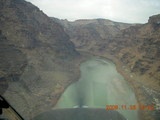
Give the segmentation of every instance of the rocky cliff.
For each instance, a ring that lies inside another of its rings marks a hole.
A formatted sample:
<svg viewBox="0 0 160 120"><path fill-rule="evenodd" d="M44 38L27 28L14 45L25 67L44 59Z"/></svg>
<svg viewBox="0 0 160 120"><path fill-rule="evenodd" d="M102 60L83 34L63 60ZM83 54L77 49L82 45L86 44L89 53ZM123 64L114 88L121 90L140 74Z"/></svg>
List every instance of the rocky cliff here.
<svg viewBox="0 0 160 120"><path fill-rule="evenodd" d="M74 22L69 22L66 20L59 20L54 18L53 20L60 23L63 27L64 25L65 30L69 35L74 43L77 49L77 50L82 51L91 52L89 53L103 55L108 54L112 56L123 63L131 72L150 80L155 82L155 86L156 85L154 89L158 88L160 86L159 65L160 67L159 59L160 59L159 55L160 51L159 47L160 39L160 15L156 15L149 18L148 23L144 24L128 24L115 22L108 20L101 19L89 20L78 20Z"/></svg>
<svg viewBox="0 0 160 120"><path fill-rule="evenodd" d="M55 18L52 18L54 21L62 25L65 29L65 30L68 34L70 36L71 40L75 45L77 49L83 49L81 50L87 49L91 49L94 45L95 47L97 43L101 42L105 42L106 39L110 39L111 38L120 32L120 30L127 28L135 24L130 24L114 22L106 19L94 19L86 20L88 19L77 20L73 22L70 22L66 20L59 20Z"/></svg>
<svg viewBox="0 0 160 120"><path fill-rule="evenodd" d="M160 63L160 59L159 55L160 51L159 44L160 46L160 33L159 35L160 29L160 25L159 21L160 19L160 15L158 15L150 17L148 23L142 25L134 26L131 27L121 31L121 32L114 37L112 41L111 41L107 44L102 44L106 47L105 50L122 62L131 72L139 76L140 76L141 81L148 81L149 83L148 85L153 88L151 89L159 90L160 84L160 75L159 71Z"/></svg>
<svg viewBox="0 0 160 120"><path fill-rule="evenodd" d="M36 7L30 3L23 0L0 0L0 92L17 110L23 116L27 119L30 119L34 116L39 113L47 110L54 106L59 97L66 87L70 83L75 80L77 80L76 76L78 72L76 68L75 59L79 57L79 53L75 50L74 45L69 39L69 36L65 33L63 29L60 25L53 21L46 15Z"/></svg>

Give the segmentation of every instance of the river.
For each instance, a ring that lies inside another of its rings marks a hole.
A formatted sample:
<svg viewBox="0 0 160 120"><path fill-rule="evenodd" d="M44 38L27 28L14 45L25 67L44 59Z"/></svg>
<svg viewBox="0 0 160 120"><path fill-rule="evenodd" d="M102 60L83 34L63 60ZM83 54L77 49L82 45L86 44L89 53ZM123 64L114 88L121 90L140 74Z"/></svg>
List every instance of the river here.
<svg viewBox="0 0 160 120"><path fill-rule="evenodd" d="M114 105L118 106L118 107L117 111L123 115L126 119L131 120L138 120L138 113L137 109L131 110L130 108L132 104L133 106L137 105L137 101L133 90L127 82L120 73L117 72L115 64L113 64L110 60L106 60L97 58L93 58L91 59L86 61L82 63L80 67L81 75L80 79L76 82L70 85L65 91L62 95L60 99L54 109L67 108L106 108L106 105Z"/></svg>

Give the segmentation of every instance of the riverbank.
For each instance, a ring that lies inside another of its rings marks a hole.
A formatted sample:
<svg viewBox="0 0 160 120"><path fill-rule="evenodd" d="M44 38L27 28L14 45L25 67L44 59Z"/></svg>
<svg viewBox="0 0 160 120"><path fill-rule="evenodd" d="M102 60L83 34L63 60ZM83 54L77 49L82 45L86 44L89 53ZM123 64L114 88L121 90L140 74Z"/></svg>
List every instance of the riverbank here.
<svg viewBox="0 0 160 120"><path fill-rule="evenodd" d="M159 115L159 111L160 111L159 107L160 103L160 96L158 87L155 87L155 85L151 84L148 83L148 80L145 81L144 78L143 78L138 75L136 75L129 70L129 68L125 68L127 67L116 58L112 56L108 55L107 54L107 58L111 59L116 65L116 68L119 73L125 78L133 88L133 89L135 92L135 93L139 106L142 105L146 105L150 106L152 105L154 106L154 110L150 111L144 110L139 110L139 114L140 120L156 120L160 118Z"/></svg>

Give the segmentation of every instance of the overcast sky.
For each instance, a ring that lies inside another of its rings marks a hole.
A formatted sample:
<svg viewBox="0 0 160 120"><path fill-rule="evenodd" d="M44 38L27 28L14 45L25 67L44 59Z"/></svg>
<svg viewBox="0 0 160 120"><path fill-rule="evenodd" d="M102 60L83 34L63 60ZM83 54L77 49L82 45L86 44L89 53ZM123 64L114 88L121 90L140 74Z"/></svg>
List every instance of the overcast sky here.
<svg viewBox="0 0 160 120"><path fill-rule="evenodd" d="M160 14L160 0L25 0L32 3L38 7L45 13L49 16L56 17L60 19L68 19L69 21L73 21L79 19L84 19L103 18L108 19L120 22L135 23L145 23L148 21L148 17L156 14Z"/></svg>

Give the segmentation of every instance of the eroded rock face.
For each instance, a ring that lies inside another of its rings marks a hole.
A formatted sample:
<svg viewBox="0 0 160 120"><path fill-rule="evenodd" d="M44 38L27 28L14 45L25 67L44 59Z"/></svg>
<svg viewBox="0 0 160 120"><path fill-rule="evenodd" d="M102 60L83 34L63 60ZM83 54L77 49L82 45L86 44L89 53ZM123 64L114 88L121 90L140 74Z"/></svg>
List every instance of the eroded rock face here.
<svg viewBox="0 0 160 120"><path fill-rule="evenodd" d="M100 19L90 20L78 20L74 22L69 22L66 20L59 20L54 18L53 20L60 23L63 27L64 26L66 31L69 35L74 43L77 49L95 54L96 53L103 56L107 53L108 54L114 57L123 63L129 70L145 79L150 80L155 82L155 86L157 83L157 91L160 84L160 76L159 70L160 62L160 56L159 58L160 50L159 46L160 44L160 15L156 15L149 18L148 23L144 24L127 24L114 22L107 20Z"/></svg>
<svg viewBox="0 0 160 120"><path fill-rule="evenodd" d="M99 43L106 43L106 39L108 40L113 38L113 36L114 36L120 32L120 30L127 28L131 26L134 26L134 24L128 24L115 22L105 19L96 19L86 20L88 19L77 20L73 22L70 22L66 20L59 20L55 18L51 18L58 23L60 23L63 27L64 25L65 30L68 34L70 37L72 42L75 44L76 48L84 50L85 49L91 49Z"/></svg>
<svg viewBox="0 0 160 120"><path fill-rule="evenodd" d="M0 94L3 94L7 88L8 86L7 80L13 81L17 81L19 80L19 76L22 74L27 63L26 56L18 49L12 44L10 44L8 39L3 35L2 34L0 30L0 33L0 61L1 65L0 63Z"/></svg>
<svg viewBox="0 0 160 120"><path fill-rule="evenodd" d="M31 4L26 2L22 0L2 0L0 9L1 11L0 24L2 32L10 41L18 47L23 48L33 48L37 47L44 46L44 44L49 46L49 45L57 51L60 52L62 51L62 53L66 52L66 54L74 55L77 52L74 50L74 46L69 40L69 39L68 35L64 32L62 27L56 23L54 22L36 7ZM60 48L59 46L61 46L61 50Z"/></svg>
<svg viewBox="0 0 160 120"><path fill-rule="evenodd" d="M0 0L0 64L0 92L17 110L24 118L29 119L33 117L34 115L44 111L54 106L62 92L63 92L66 86L76 79L75 78L78 72L75 68L75 64L74 59L78 57L79 53L75 50L74 45L69 39L69 36L66 34L61 26L53 21L41 11L30 3L23 0ZM16 98L15 100L12 98Z"/></svg>
<svg viewBox="0 0 160 120"><path fill-rule="evenodd" d="M156 83L158 88L158 86L160 86L160 78L158 69L160 65L160 59L159 55L160 51L159 44L160 46L160 36L159 31L160 33L160 27L158 22L160 19L160 15L157 15L155 16L150 17L149 22L145 24L144 25L131 27L122 31L120 37L122 39L123 37L123 41L122 40L116 40L114 43L116 44L117 42L117 49L121 46L121 42L123 42L124 45L124 47L115 52L116 56L121 59L121 61L128 65L128 66L132 72L144 77L142 79L150 80ZM122 55L117 55L120 54Z"/></svg>

